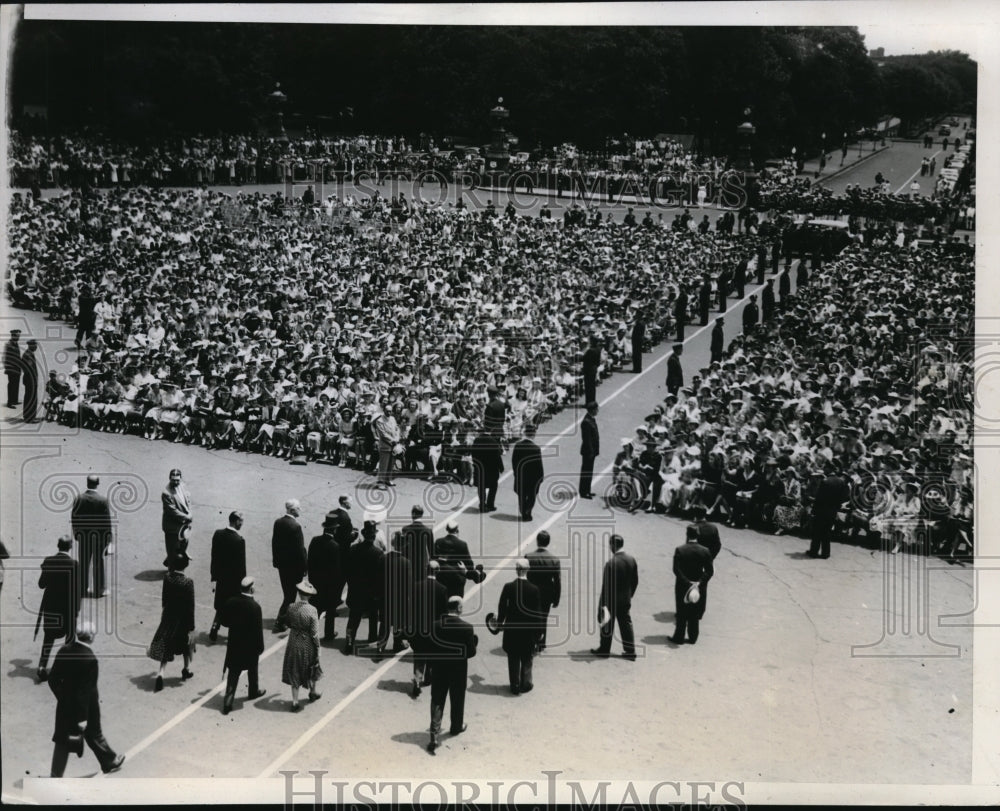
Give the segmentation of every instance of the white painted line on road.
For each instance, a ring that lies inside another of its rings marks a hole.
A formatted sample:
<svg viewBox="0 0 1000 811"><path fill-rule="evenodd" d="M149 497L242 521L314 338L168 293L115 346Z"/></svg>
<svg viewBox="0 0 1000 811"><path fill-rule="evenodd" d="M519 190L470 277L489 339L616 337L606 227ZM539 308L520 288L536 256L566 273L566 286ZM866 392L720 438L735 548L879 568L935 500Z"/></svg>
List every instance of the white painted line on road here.
<svg viewBox="0 0 1000 811"><path fill-rule="evenodd" d="M405 654L404 650L382 665L345 697L325 716L308 730L278 759L273 762L260 776L266 777L296 752L353 701L373 684L375 680L395 664ZM187 707L159 728L125 752L126 758L133 758L186 719L215 696L224 690L226 682L222 681L200 699ZM626 382L600 402L601 407L611 401L668 357L671 350L667 350L649 364L638 374L631 376ZM489 573L481 584L473 584L470 594L487 583L511 561L520 556L523 546L520 540L517 548ZM478 502L478 497L473 497L445 519L434 526L435 535L449 523ZM530 543L539 532L555 523L577 501L573 500L567 507L551 516L522 542ZM543 447L548 447L577 427L577 422L573 421L564 429L549 440ZM285 645L285 639L281 639L265 651L260 657L259 662L265 660ZM683 340L686 345L712 324L701 326ZM752 293L748 291L745 296L731 304L727 302L727 312L747 300ZM613 466L613 462L595 475L593 479L598 480L607 474ZM498 481L505 482L512 476L512 471L507 471Z"/></svg>
<svg viewBox="0 0 1000 811"><path fill-rule="evenodd" d="M909 183L919 174L920 170L919 168L894 192L897 194L901 192L904 188L908 187ZM937 150L931 157L933 159L939 154L941 154L941 150Z"/></svg>

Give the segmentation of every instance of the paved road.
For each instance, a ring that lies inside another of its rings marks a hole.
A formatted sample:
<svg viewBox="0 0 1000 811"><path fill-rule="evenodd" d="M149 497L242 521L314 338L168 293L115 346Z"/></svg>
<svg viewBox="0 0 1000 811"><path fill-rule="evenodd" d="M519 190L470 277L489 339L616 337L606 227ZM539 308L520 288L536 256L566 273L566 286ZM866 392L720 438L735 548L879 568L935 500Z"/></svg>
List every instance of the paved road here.
<svg viewBox="0 0 1000 811"><path fill-rule="evenodd" d="M64 480L79 486L90 470L137 493L120 515L118 554L112 558L114 598L84 604L98 622L105 733L129 757L121 777L251 777L275 775L279 769L325 769L348 778L543 778L542 769L561 769L566 777L780 781L967 783L971 767L971 629L957 622L938 629L937 616L962 614L972 609L972 571L838 544L830 561L803 559L806 541L725 530L699 645L676 648L665 643L673 628L671 549L683 540L683 522L662 516L628 515L573 497L579 464L576 414L566 411L544 427L549 478L532 526L519 525L509 478L502 481L498 512L484 517L465 510L474 492L403 479L388 495L391 521L400 526L414 503L426 503L437 531L456 512L463 536L492 577L468 593L468 616L477 626L496 605L501 585L512 577L511 558L533 547L531 533L547 527L566 570L563 603L555 610L549 651L536 662L534 692L514 699L506 691L506 664L497 639L480 626L480 652L472 664L465 736L446 739L436 758L425 753L429 691L415 702L405 694L411 668L407 656L385 661L340 656L341 639L323 651L323 698L294 716L280 676L283 639L269 634L260 676L268 696L221 716L222 644L207 644L212 598L208 572L208 540L232 508L245 511L249 570L256 575L265 618L273 617L281 597L269 554L270 527L288 496L301 498L306 536L317 533L323 516L342 492L355 492L359 512L385 496L352 472L321 465L295 467L271 458L43 426L28 434L5 414L0 532L12 555L2 596L2 726L18 743L3 749L4 792L18 793L25 779L48 773L53 702L48 688L33 681L38 645L30 639L38 602L37 565L68 525ZM169 670L164 692L152 694L155 664L143 656L158 620L162 551L158 494L174 466L182 468L195 500L194 565L200 647L190 683L179 680L179 663ZM640 584L633 610L640 660L594 660L596 599L607 533L620 532L640 565ZM664 393L666 345L647 358L643 375L617 374L600 386L602 447L597 470L611 465L618 437L627 436ZM71 362L72 332L30 313L6 310L0 329L16 326L42 338L43 351L57 367ZM688 374L708 360L708 328L688 330L684 364ZM91 775L97 766L90 754L69 764L69 776ZM726 317L731 330L739 321L736 307ZM910 601L892 597L905 584Z"/></svg>

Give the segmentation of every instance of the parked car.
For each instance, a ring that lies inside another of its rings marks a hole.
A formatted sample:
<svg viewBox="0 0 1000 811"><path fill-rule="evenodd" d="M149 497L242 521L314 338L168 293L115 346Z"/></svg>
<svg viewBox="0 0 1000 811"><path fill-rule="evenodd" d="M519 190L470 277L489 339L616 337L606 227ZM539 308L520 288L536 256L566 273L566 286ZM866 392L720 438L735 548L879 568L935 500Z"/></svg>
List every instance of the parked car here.
<svg viewBox="0 0 1000 811"><path fill-rule="evenodd" d="M950 135L952 131L950 126L946 125L942 125L938 131L938 135L946 136Z"/></svg>

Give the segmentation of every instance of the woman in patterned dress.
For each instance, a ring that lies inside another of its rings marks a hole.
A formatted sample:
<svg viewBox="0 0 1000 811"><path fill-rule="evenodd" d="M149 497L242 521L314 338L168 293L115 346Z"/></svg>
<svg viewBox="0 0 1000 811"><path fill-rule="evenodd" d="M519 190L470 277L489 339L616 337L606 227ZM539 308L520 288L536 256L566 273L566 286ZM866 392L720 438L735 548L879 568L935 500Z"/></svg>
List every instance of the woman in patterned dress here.
<svg viewBox="0 0 1000 811"><path fill-rule="evenodd" d="M318 612L308 601L308 597L316 595L316 589L307 581L302 581L297 586L297 598L286 610L285 621L290 631L286 647L282 672L282 682L291 687L292 700L291 711L296 712L302 709L298 699L300 686L308 686L310 700L320 699L320 694L315 691L316 682L322 675L319 660L319 651L320 645Z"/></svg>
<svg viewBox="0 0 1000 811"><path fill-rule="evenodd" d="M195 595L193 581L183 573L191 559L182 551L170 559L168 571L163 583L161 620L148 651L148 657L160 663L153 692L160 692L163 687L163 674L167 663L173 661L175 655L183 655L182 679L186 680L194 676L189 667L194 648L190 635L195 627Z"/></svg>

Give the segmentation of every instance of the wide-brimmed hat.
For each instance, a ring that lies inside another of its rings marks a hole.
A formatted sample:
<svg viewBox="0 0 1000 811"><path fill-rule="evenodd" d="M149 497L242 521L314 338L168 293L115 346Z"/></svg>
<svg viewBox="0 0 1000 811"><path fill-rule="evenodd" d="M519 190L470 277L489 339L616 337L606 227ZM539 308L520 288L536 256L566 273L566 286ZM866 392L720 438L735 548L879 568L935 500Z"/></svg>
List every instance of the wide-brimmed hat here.
<svg viewBox="0 0 1000 811"><path fill-rule="evenodd" d="M304 580L296 585L296 590L300 593L312 596L318 594L315 588L308 580Z"/></svg>

